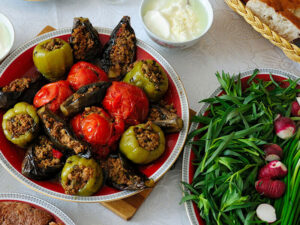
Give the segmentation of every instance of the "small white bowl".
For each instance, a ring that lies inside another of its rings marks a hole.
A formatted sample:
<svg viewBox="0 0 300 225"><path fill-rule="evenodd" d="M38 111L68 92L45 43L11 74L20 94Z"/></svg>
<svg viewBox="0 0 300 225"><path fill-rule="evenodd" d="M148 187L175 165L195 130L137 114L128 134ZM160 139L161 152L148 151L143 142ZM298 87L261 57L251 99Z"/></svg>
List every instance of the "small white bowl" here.
<svg viewBox="0 0 300 225"><path fill-rule="evenodd" d="M6 47L5 51L3 52L0 52L0 62L8 55L13 45L14 41L14 29L12 24L8 18L4 15L1 12L0 15L0 26L3 25L7 30L7 32L9 36L9 42L7 46ZM0 42L2 41L0 38ZM0 50L1 51L1 48Z"/></svg>
<svg viewBox="0 0 300 225"><path fill-rule="evenodd" d="M190 47L198 42L203 35L209 30L212 24L213 20L213 10L209 0L199 0L203 6L207 14L207 23L206 27L202 33L198 36L191 40L187 41L179 42L169 41L162 38L157 35L150 30L146 25L143 18L144 8L151 0L143 0L140 7L140 18L143 24L145 30L149 37L155 42L160 45L164 47L173 48L186 48Z"/></svg>

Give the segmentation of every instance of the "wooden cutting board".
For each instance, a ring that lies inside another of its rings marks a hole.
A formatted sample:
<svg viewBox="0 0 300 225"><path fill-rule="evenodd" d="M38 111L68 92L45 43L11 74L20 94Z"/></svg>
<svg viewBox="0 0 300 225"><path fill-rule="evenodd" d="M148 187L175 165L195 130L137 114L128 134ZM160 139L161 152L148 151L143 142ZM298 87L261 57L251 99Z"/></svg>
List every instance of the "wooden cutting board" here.
<svg viewBox="0 0 300 225"><path fill-rule="evenodd" d="M100 204L104 206L113 212L117 215L126 220L127 220L131 219L146 199L150 194L152 192L153 188L149 188L135 195L119 200L112 201L108 202L101 202ZM40 35L54 30L56 29L50 26L46 26L38 35ZM190 109L190 118L196 114L195 111L194 111Z"/></svg>

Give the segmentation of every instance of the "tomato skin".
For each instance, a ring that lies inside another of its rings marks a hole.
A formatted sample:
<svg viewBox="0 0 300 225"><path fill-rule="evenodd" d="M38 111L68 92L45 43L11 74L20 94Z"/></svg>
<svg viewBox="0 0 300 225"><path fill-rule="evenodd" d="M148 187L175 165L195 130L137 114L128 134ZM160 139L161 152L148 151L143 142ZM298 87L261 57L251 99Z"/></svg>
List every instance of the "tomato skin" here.
<svg viewBox="0 0 300 225"><path fill-rule="evenodd" d="M92 107L92 113L87 107L82 114L79 114L72 118L71 123L73 130L76 135L92 145L94 151L100 158L104 158L108 155L110 151L116 149L118 141L123 133L125 129L125 125L124 120L120 119L113 121L113 120L108 113L104 111L104 109L97 107Z"/></svg>
<svg viewBox="0 0 300 225"><path fill-rule="evenodd" d="M94 113L92 113L83 119L81 124L82 128L82 132L85 140L93 145L106 145L111 137L112 136L113 128L113 124L111 123L103 117L98 114Z"/></svg>
<svg viewBox="0 0 300 225"><path fill-rule="evenodd" d="M44 105L47 105L47 108L54 112L56 112L59 108L61 103L65 101L69 96L73 94L72 90L71 90L68 82L66 81L61 80L53 83L50 83L42 87L36 94L34 98L33 103L36 108L38 108Z"/></svg>
<svg viewBox="0 0 300 225"><path fill-rule="evenodd" d="M124 120L126 125L135 125L140 123L144 121L147 117L149 110L149 102L147 97L145 93L139 88L133 85L123 82L118 82L114 81L108 89L105 97L102 103L105 109L116 119L120 119Z"/></svg>
<svg viewBox="0 0 300 225"><path fill-rule="evenodd" d="M83 137L82 128L81 130L82 115L80 114L78 114L72 118L70 122L74 132L76 136L81 137Z"/></svg>
<svg viewBox="0 0 300 225"><path fill-rule="evenodd" d="M98 81L108 81L108 78L106 73L100 68L90 63L82 61L79 62L73 65L68 75L67 80L70 84L73 90L76 91L81 87L91 83L94 83Z"/></svg>

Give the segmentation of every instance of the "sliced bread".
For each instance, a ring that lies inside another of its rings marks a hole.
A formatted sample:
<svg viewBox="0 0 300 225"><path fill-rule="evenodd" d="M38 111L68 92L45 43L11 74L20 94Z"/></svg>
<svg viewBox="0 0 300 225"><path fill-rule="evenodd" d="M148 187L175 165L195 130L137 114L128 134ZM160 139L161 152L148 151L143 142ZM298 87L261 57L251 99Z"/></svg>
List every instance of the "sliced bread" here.
<svg viewBox="0 0 300 225"><path fill-rule="evenodd" d="M292 41L300 37L300 0L293 0L289 1L283 0L249 0L246 5L250 10L273 30L283 37L287 39L288 41ZM287 1L290 4L286 4Z"/></svg>

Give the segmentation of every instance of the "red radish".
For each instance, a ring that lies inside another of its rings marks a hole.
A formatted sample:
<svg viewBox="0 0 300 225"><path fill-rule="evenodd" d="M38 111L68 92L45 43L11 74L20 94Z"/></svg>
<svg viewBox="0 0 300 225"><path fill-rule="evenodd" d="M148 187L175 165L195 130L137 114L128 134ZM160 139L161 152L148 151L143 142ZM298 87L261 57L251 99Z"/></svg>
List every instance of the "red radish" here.
<svg viewBox="0 0 300 225"><path fill-rule="evenodd" d="M299 98L300 99L298 96L297 98L298 101L294 101L292 104L292 107L291 112L293 116L300 116L300 106L299 102L300 100L298 100Z"/></svg>
<svg viewBox="0 0 300 225"><path fill-rule="evenodd" d="M279 160L283 157L283 151L281 147L279 145L275 144L266 144L268 145L264 145L263 149L266 155L265 158L266 161L270 161Z"/></svg>
<svg viewBox="0 0 300 225"><path fill-rule="evenodd" d="M264 178L268 178L272 179L281 178L285 177L287 174L287 169L285 165L281 162L277 160L274 160L266 165L260 169L258 176L258 179Z"/></svg>
<svg viewBox="0 0 300 225"><path fill-rule="evenodd" d="M280 115L279 115L275 118L274 125L275 131L278 137L279 137L282 139L287 139L293 136L295 132L296 128L294 121L289 118L285 117L283 117Z"/></svg>
<svg viewBox="0 0 300 225"><path fill-rule="evenodd" d="M266 222L271 223L275 222L277 220L275 208L272 205L264 203L258 206L256 210L256 214L259 219Z"/></svg>
<svg viewBox="0 0 300 225"><path fill-rule="evenodd" d="M284 194L285 190L285 184L283 181L279 180L272 180L269 178L263 178L255 182L255 187L258 193L267 197L272 198L279 198Z"/></svg>

